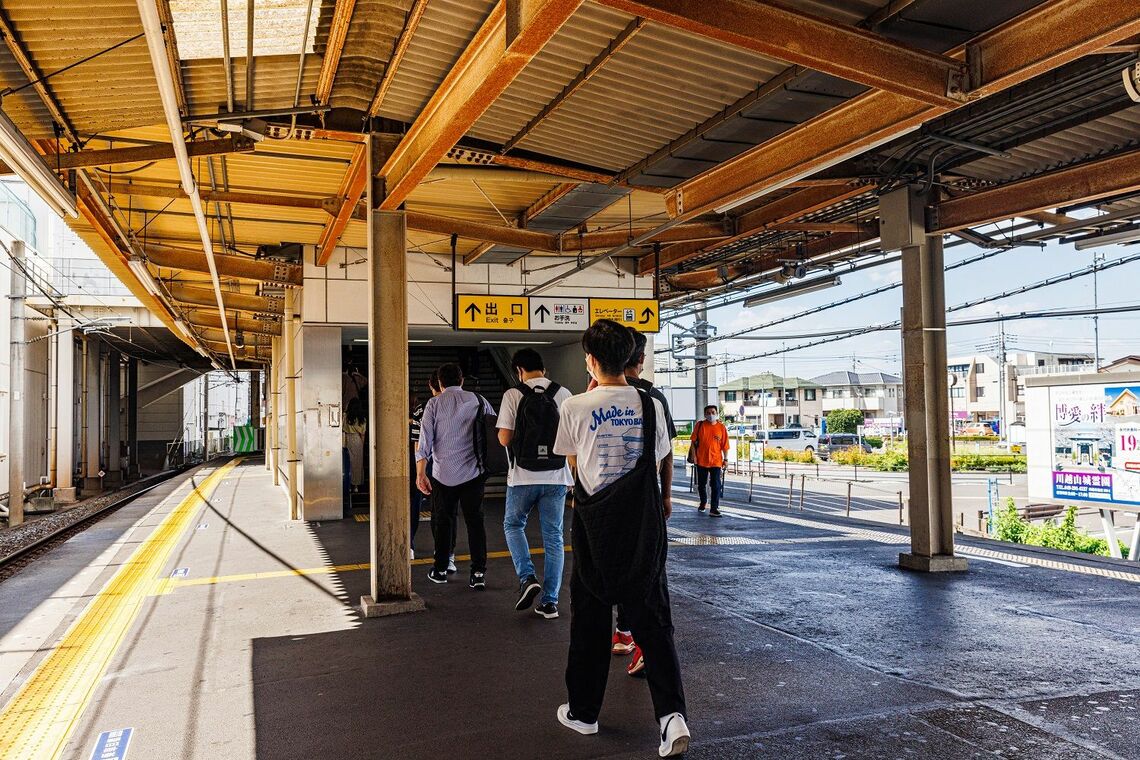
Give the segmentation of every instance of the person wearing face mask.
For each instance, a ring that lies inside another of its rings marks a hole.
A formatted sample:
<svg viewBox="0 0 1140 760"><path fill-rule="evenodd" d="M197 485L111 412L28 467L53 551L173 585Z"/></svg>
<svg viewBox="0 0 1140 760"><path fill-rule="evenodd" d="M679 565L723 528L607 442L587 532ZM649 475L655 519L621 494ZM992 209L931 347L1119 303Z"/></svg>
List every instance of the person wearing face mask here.
<svg viewBox="0 0 1140 760"><path fill-rule="evenodd" d="M520 584L515 610L522 611L529 608L541 591L541 598L533 610L544 619L557 618L564 563L564 540L563 525L567 491L573 482L565 457L556 455L553 450L560 422L559 408L572 395L569 390L548 379L541 355L533 349L525 348L515 353L511 360L520 384L505 391L497 421L499 442L508 450L509 466L504 521L504 533ZM542 582L537 579L525 531L528 516L533 510L538 512L544 550Z"/></svg>
<svg viewBox="0 0 1140 760"><path fill-rule="evenodd" d="M719 421L716 406L711 405L704 408L704 420L696 422L690 441L694 452L693 461L697 469L699 502L698 511L703 512L709 504L708 491L711 484L711 503L710 516L720 516L719 504L723 474L729 443L727 428Z"/></svg>

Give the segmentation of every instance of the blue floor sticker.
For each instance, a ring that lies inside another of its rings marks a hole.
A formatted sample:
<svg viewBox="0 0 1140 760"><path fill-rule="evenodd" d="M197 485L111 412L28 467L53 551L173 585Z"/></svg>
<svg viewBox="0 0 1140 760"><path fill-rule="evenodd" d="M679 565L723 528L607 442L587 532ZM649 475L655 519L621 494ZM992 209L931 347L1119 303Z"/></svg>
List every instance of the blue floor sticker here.
<svg viewBox="0 0 1140 760"><path fill-rule="evenodd" d="M104 732L100 734L90 760L125 760L133 728L126 728Z"/></svg>
<svg viewBox="0 0 1140 760"><path fill-rule="evenodd" d="M181 567L183 568L178 568L172 572L171 577L174 578L184 578L188 576L189 569L186 567Z"/></svg>

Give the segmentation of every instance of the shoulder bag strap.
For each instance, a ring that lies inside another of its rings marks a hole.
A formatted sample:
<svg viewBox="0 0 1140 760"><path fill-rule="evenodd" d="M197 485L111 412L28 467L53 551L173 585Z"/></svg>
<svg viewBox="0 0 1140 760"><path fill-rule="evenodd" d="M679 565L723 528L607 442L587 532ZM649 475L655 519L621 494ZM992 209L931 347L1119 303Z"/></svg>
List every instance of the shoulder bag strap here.
<svg viewBox="0 0 1140 760"><path fill-rule="evenodd" d="M652 468L656 468L656 430L657 424L655 404L652 398L644 391L639 388L638 393L641 399L643 410L642 440L643 450L641 456L641 461L648 461Z"/></svg>

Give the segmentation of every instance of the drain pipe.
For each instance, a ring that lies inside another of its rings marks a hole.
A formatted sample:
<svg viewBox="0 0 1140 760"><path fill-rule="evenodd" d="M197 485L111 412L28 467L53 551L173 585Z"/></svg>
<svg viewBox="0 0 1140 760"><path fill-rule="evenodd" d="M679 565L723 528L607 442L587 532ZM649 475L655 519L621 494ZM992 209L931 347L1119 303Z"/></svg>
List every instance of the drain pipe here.
<svg viewBox="0 0 1140 760"><path fill-rule="evenodd" d="M137 0L138 7L173 147L183 189L191 204L206 258L217 303L223 333L232 369L236 369L236 364L220 282L214 259L213 248L202 200L199 194L187 151L172 73L169 68L158 8L155 0Z"/></svg>

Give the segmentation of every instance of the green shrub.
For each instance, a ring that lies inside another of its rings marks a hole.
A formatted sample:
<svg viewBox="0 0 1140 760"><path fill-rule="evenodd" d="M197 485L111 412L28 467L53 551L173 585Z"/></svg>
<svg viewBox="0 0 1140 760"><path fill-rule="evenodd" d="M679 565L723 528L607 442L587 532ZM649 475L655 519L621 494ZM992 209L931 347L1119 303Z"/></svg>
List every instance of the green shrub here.
<svg viewBox="0 0 1140 760"><path fill-rule="evenodd" d="M990 435L971 435L967 436L954 436L954 441L965 442L996 442L999 440L999 436Z"/></svg>
<svg viewBox="0 0 1140 760"><path fill-rule="evenodd" d="M1013 472L1024 473L1027 469L1027 460L1024 455L962 453L951 456L951 468L956 471L970 471Z"/></svg>
<svg viewBox="0 0 1140 760"><path fill-rule="evenodd" d="M876 455L868 454L857 448L850 448L834 452L830 456L830 460L837 464L849 466L854 466L869 467L874 460Z"/></svg>
<svg viewBox="0 0 1140 760"><path fill-rule="evenodd" d="M767 461L781 461L805 463L813 463L816 461L813 453L805 451L796 451L769 447L765 449L765 457Z"/></svg>
<svg viewBox="0 0 1140 760"><path fill-rule="evenodd" d="M872 465L876 470L891 472L903 472L908 470L908 456L906 452L895 449L875 455L875 460Z"/></svg>
<svg viewBox="0 0 1140 760"><path fill-rule="evenodd" d="M1053 518L1038 526L1021 518L1012 498L1007 498L1005 506L995 517L993 531L995 537L1001 540L1029 545L1104 556L1110 556L1109 545L1106 540L1090 536L1076 527L1077 507L1071 505L1067 507L1059 525ZM1122 555L1127 555L1128 548L1122 542L1120 546Z"/></svg>
<svg viewBox="0 0 1140 760"><path fill-rule="evenodd" d="M873 448L876 449L881 449L883 446L883 438L876 436L864 436L863 441Z"/></svg>
<svg viewBox="0 0 1140 760"><path fill-rule="evenodd" d="M856 433L858 426L864 424L864 416L861 411L852 409L837 409L828 413L826 418L827 426L827 432L836 434L843 433Z"/></svg>

